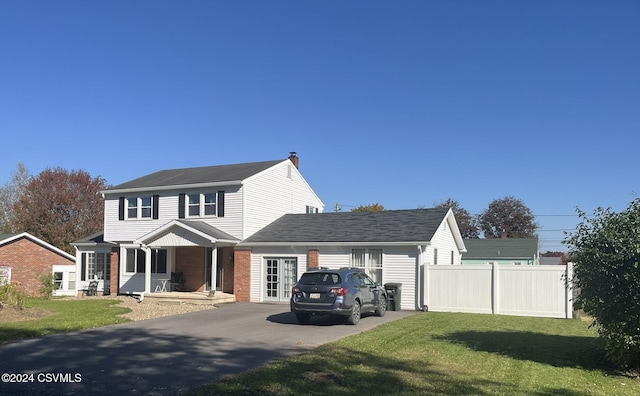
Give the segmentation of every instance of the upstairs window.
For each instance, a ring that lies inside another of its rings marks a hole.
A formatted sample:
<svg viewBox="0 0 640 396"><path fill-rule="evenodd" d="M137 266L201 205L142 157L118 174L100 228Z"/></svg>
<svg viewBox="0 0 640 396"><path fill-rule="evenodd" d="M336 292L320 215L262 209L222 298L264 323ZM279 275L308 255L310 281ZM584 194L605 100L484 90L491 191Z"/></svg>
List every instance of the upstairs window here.
<svg viewBox="0 0 640 396"><path fill-rule="evenodd" d="M315 208L317 207L307 205L306 208L306 212L307 214L318 213L318 208Z"/></svg>
<svg viewBox="0 0 640 396"><path fill-rule="evenodd" d="M192 217L197 216L195 217L200 216L200 194L189 194L188 197L188 216Z"/></svg>
<svg viewBox="0 0 640 396"><path fill-rule="evenodd" d="M209 194L204 194L202 195L203 201L203 211L205 216L214 216L217 214L216 211L216 194L212 193L207 193Z"/></svg>
<svg viewBox="0 0 640 396"><path fill-rule="evenodd" d="M119 207L119 220L152 219L158 219L158 195L154 196L122 197L120 198Z"/></svg>
<svg viewBox="0 0 640 396"><path fill-rule="evenodd" d="M179 218L194 217L224 217L224 191L216 191L218 192L197 193L179 194Z"/></svg>

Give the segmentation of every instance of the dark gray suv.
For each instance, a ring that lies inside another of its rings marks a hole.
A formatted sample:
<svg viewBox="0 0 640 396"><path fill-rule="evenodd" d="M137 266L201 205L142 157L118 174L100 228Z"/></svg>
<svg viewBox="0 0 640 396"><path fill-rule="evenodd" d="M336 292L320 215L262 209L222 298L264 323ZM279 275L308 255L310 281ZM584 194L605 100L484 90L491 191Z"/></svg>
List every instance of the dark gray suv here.
<svg viewBox="0 0 640 396"><path fill-rule="evenodd" d="M339 315L345 317L348 324L355 325L359 322L362 313L372 312L379 316L384 316L387 306L387 295L385 289L374 281L359 268L351 268L331 269L321 268L310 270L304 273L293 287L290 303L291 310L296 316L299 323L303 324L308 323L312 315Z"/></svg>

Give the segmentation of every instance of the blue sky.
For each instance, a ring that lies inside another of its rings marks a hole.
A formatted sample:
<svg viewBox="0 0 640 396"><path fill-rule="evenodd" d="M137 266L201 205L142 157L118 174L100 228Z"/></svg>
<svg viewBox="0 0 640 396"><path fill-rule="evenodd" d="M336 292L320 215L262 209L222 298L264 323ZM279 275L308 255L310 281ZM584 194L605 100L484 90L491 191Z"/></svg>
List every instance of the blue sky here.
<svg viewBox="0 0 640 396"><path fill-rule="evenodd" d="M622 210L640 193L638 154L640 143L640 1L188 1L155 1L4 1L0 6L0 131L4 145L0 159L0 184L6 183L21 161L33 175L49 167L81 169L114 185L162 169L282 159L291 151L298 152L302 172L329 210L338 202L344 208L377 202L389 209L429 207L451 196L472 214L482 212L492 200L512 195L521 200L538 216L541 251L562 249L563 231L576 226L575 207L590 213L599 206Z"/></svg>

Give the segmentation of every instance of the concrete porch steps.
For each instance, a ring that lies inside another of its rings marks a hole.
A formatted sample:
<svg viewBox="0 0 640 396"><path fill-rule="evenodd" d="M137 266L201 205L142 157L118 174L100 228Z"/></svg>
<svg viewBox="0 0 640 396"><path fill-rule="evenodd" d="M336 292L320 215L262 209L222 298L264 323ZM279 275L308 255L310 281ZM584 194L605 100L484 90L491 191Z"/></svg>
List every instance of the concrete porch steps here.
<svg viewBox="0 0 640 396"><path fill-rule="evenodd" d="M212 305L226 303L235 303L235 295L217 291L214 296L209 296L209 292L173 292L149 293L144 296L144 300L154 300L161 304L185 304Z"/></svg>

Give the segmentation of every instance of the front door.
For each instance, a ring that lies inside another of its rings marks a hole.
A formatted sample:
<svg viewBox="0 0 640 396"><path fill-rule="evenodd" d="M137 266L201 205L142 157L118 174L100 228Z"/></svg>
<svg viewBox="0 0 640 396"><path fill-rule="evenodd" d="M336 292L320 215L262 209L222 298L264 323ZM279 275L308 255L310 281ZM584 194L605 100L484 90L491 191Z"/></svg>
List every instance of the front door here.
<svg viewBox="0 0 640 396"><path fill-rule="evenodd" d="M288 301L291 294L291 289L297 281L297 258L267 258L264 265L265 283L264 300L273 301Z"/></svg>
<svg viewBox="0 0 640 396"><path fill-rule="evenodd" d="M224 257L222 248L217 248L216 271L215 291L222 291L223 262L223 257ZM205 291L212 291L212 254L213 248L207 248L206 253L205 275L206 283L205 287Z"/></svg>

